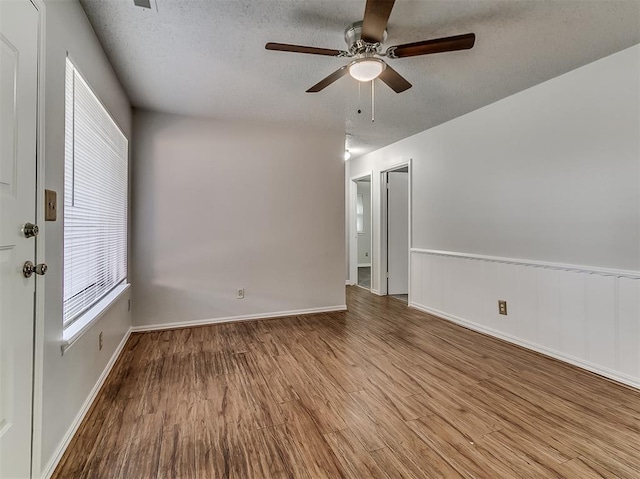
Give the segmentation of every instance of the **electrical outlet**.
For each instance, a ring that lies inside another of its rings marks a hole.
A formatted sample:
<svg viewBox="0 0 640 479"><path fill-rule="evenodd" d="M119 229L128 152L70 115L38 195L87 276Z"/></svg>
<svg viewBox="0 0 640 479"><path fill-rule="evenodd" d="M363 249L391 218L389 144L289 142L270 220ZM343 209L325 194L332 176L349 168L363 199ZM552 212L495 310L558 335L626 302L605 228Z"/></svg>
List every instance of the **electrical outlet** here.
<svg viewBox="0 0 640 479"><path fill-rule="evenodd" d="M102 350L103 346L103 332L100 332L99 335L99 350Z"/></svg>
<svg viewBox="0 0 640 479"><path fill-rule="evenodd" d="M498 306L499 314L502 315L507 315L507 301L503 300L499 300L498 302Z"/></svg>
<svg viewBox="0 0 640 479"><path fill-rule="evenodd" d="M237 299L243 299L245 294L244 289L245 288L241 288L237 290Z"/></svg>

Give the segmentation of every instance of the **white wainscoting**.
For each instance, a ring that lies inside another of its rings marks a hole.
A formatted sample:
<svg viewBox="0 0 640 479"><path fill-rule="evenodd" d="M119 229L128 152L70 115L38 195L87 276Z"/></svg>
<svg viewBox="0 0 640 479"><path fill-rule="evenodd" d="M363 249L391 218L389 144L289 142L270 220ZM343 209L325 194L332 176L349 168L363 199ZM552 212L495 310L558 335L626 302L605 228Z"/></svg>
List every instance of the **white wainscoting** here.
<svg viewBox="0 0 640 479"><path fill-rule="evenodd" d="M413 248L411 252L410 306L452 321L469 328L495 336L581 367L640 389L640 272L589 267ZM508 304L508 316L498 314L498 300L506 300Z"/></svg>

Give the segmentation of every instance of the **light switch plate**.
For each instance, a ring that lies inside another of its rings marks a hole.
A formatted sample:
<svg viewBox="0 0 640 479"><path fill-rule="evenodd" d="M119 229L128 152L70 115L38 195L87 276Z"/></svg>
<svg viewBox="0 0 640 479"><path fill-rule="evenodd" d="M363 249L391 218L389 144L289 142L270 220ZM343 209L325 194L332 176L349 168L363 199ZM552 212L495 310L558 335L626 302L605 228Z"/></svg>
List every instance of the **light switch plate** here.
<svg viewBox="0 0 640 479"><path fill-rule="evenodd" d="M57 217L57 193L52 190L45 190L45 221L56 221Z"/></svg>

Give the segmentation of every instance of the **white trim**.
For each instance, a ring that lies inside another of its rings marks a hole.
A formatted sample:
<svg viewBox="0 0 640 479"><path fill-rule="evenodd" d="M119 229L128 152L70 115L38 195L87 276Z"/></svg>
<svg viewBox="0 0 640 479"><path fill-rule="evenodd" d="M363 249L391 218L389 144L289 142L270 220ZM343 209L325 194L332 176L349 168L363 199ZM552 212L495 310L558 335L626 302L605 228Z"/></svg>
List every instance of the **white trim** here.
<svg viewBox="0 0 640 479"><path fill-rule="evenodd" d="M379 266L377 274L378 284L378 290L380 295L386 295L388 287L388 271L387 240L388 236L387 227L387 196L388 192L387 187L387 171L382 171L379 175L379 193L378 197L379 205L378 209L379 221L378 237L379 251L378 262ZM373 283L373 277L371 281Z"/></svg>
<svg viewBox="0 0 640 479"><path fill-rule="evenodd" d="M561 352L527 341L521 339L499 331L456 316L413 302L408 306L465 327L469 329L495 337L539 353L573 365L634 388L640 389L640 381L636 378L594 364Z"/></svg>
<svg viewBox="0 0 640 479"><path fill-rule="evenodd" d="M370 292L371 292L376 295L379 296L385 296L378 290L371 289Z"/></svg>
<svg viewBox="0 0 640 479"><path fill-rule="evenodd" d="M361 263L357 264L357 267L371 267L371 263L362 263L360 264Z"/></svg>
<svg viewBox="0 0 640 479"><path fill-rule="evenodd" d="M362 173L362 174L350 177L350 181L356 181L361 180L367 177L371 177L372 180L373 175L373 171L368 171L370 172Z"/></svg>
<svg viewBox="0 0 640 479"><path fill-rule="evenodd" d="M359 284L355 284L354 286L362 289L369 292L370 290L371 292L371 289L366 287Z"/></svg>
<svg viewBox="0 0 640 479"><path fill-rule="evenodd" d="M400 160L394 163L388 164L390 165L385 165L384 170L381 170L381 173L387 172L391 172L396 170L404 168L406 165L407 167L412 160L412 158L404 160Z"/></svg>
<svg viewBox="0 0 640 479"><path fill-rule="evenodd" d="M63 338L61 346L62 354L68 349L90 329L92 325L106 313L124 294L130 288L130 283L125 283L119 285L115 288L102 299L96 303L85 313L77 320L63 331Z"/></svg>
<svg viewBox="0 0 640 479"><path fill-rule="evenodd" d="M345 282L346 286L353 286L355 283L349 280L346 280Z"/></svg>
<svg viewBox="0 0 640 479"><path fill-rule="evenodd" d="M117 347L102 373L75 418L46 467L41 477L44 479L50 478L76 432L93 403L114 365L124 348L124 347L132 332L132 328L130 327Z"/></svg>
<svg viewBox="0 0 640 479"><path fill-rule="evenodd" d="M373 185L374 171L371 170L349 178L346 189L348 195L345 215L347 219L346 232L348 236L347 246L348 248L347 256L348 260L348 272L352 285L357 285L357 273L358 237L362 233L358 233L355 225L357 213L357 186L356 182L368 177L370 178L369 206L370 212L370 252L373 252L373 241L374 237L373 233L374 227L373 218ZM373 267L371 264L372 270L373 277Z"/></svg>
<svg viewBox="0 0 640 479"><path fill-rule="evenodd" d="M45 241L46 233L44 200L45 180L45 97L46 87L45 83L46 71L46 6L43 0L30 0L39 13L38 50L37 96L36 179L36 224L41 225L36 242L36 263L45 262ZM35 283L35 305L33 338L32 403L31 469L32 477L36 477L41 471L43 398L44 342L45 299L45 277L37 276Z"/></svg>
<svg viewBox="0 0 640 479"><path fill-rule="evenodd" d="M408 162L408 259L407 257L408 265L407 272L408 276L407 303L411 300L411 294L412 286L411 282L412 274L411 258L412 240L412 195L413 173L412 168L413 160L411 157Z"/></svg>
<svg viewBox="0 0 640 479"><path fill-rule="evenodd" d="M380 245L380 256L379 261L381 265L378 272L379 276L379 295L384 296L388 294L388 283L387 270L388 266L387 221L387 197L388 193L385 182L387 173L402 169L406 167L408 170L408 270L408 294L411 295L411 263L412 241L412 176L413 178L412 166L413 158L400 161L388 166L383 170L380 171L380 192L379 197L380 203L379 207L380 221L379 237Z"/></svg>
<svg viewBox="0 0 640 479"><path fill-rule="evenodd" d="M597 274L609 276L624 277L632 279L640 279L640 271L625 270L579 265L550 262L543 261L518 259L477 254L415 248L411 248L411 253L416 253L482 260L486 261L522 265L534 266L559 270L581 272L591 274Z"/></svg>
<svg viewBox="0 0 640 479"><path fill-rule="evenodd" d="M140 332L171 329L176 329L222 323L248 321L252 320L277 318L290 316L305 315L328 312L347 311L347 305L337 305L335 306L276 312L250 315L245 315L187 321L159 324L132 326L132 332Z"/></svg>

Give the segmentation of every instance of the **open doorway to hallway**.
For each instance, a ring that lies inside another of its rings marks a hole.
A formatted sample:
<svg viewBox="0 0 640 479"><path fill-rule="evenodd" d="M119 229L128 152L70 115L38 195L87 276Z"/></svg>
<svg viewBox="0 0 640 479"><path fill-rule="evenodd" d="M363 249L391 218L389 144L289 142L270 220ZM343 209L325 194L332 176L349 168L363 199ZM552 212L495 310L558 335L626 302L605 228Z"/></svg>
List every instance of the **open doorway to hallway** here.
<svg viewBox="0 0 640 479"><path fill-rule="evenodd" d="M370 290L372 286L372 208L371 183L372 175L369 174L352 180L352 190L355 194L352 197L353 212L352 216L354 223L352 226L353 230L352 237L350 244L351 251L350 258L350 264L352 282L359 286Z"/></svg>

